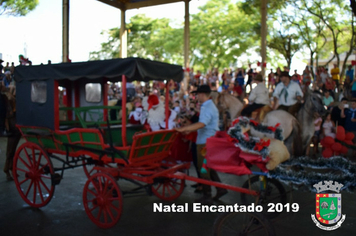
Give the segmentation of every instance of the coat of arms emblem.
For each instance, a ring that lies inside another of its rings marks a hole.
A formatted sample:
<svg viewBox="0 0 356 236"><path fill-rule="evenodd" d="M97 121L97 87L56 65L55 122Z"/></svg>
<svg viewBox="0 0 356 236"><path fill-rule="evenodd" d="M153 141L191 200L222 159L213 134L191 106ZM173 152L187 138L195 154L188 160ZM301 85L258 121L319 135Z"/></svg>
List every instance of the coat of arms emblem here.
<svg viewBox="0 0 356 236"><path fill-rule="evenodd" d="M339 228L344 221L347 215L342 215L341 198L341 194L339 193L343 185L333 181L322 181L312 186L317 189L316 200L316 214L312 214L311 217L316 226L324 230L330 231Z"/></svg>

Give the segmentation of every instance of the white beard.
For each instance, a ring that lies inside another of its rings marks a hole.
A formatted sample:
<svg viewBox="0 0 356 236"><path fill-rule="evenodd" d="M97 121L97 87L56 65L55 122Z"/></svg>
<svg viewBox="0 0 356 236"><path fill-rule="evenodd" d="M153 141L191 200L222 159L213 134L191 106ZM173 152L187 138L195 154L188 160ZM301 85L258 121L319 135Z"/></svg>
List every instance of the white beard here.
<svg viewBox="0 0 356 236"><path fill-rule="evenodd" d="M165 109L163 105L164 104L159 104L159 106L155 109L153 109L153 108L148 111L148 118L147 120L153 131L156 131L160 129L160 123L165 121Z"/></svg>
<svg viewBox="0 0 356 236"><path fill-rule="evenodd" d="M134 119L134 120L138 121L141 120L142 114L142 112L141 112L134 111L130 113L129 118L130 119L133 115Z"/></svg>

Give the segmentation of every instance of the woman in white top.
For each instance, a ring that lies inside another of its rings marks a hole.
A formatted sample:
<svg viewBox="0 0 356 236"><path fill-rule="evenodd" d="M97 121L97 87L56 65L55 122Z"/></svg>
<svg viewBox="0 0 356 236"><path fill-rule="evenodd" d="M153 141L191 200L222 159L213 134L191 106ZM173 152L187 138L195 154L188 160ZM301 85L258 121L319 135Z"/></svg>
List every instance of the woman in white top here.
<svg viewBox="0 0 356 236"><path fill-rule="evenodd" d="M249 117L253 111L262 107L266 105L269 105L269 100L270 102L268 90L265 85L261 74L257 74L255 78L253 79L253 83L257 83L257 85L251 92L249 96L249 104L242 110L241 115Z"/></svg>

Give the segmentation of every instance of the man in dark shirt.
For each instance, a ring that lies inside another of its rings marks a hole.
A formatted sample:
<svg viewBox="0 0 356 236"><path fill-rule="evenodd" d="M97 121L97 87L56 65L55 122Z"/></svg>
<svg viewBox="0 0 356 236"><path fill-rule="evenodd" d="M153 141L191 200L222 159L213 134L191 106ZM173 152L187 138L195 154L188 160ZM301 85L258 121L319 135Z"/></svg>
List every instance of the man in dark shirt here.
<svg viewBox="0 0 356 236"><path fill-rule="evenodd" d="M338 106L334 106L331 112L331 120L335 122L334 123L340 126L345 126L345 118L342 118L341 115L342 110L345 110L343 109L348 108L348 102L347 98L342 98L341 102Z"/></svg>
<svg viewBox="0 0 356 236"><path fill-rule="evenodd" d="M344 126L346 131L354 133L355 137L353 141L355 144L356 138L356 99L353 99L351 103L351 107L343 110L341 110L341 117L344 118L345 118L345 126Z"/></svg>

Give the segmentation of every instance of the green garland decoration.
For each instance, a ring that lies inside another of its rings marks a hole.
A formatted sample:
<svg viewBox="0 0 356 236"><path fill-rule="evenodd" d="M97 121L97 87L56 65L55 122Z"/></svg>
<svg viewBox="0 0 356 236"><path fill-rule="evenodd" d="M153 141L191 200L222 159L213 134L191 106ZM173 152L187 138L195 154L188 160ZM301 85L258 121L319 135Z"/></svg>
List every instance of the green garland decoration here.
<svg viewBox="0 0 356 236"><path fill-rule="evenodd" d="M263 125L257 122L246 117L239 117L232 122L232 127L228 130L228 134L236 141L235 145L241 148L242 151L244 151L261 155L263 160L267 158L269 154L268 145L269 147L269 141L265 141L257 137L246 137L242 131L242 127L247 127L248 125L253 128L258 132L270 134L274 133L276 139L283 140L282 134L282 130L277 123L276 127L267 126Z"/></svg>
<svg viewBox="0 0 356 236"><path fill-rule="evenodd" d="M351 149L356 150L356 146L354 145L350 145L340 140L336 139L335 138L335 142L338 142L344 146Z"/></svg>
<svg viewBox="0 0 356 236"><path fill-rule="evenodd" d="M259 138L253 137L249 137L247 140L245 136L242 132L242 128L237 124L236 123L235 127L230 128L228 132L229 135L238 141L234 144L237 146L243 151L257 154L261 155L263 160L265 160L269 154L269 150L266 146L261 149L260 151L256 151L255 148L257 144L261 141Z"/></svg>
<svg viewBox="0 0 356 236"><path fill-rule="evenodd" d="M246 128L247 126L248 125L258 132L269 134L273 134L274 132L274 138L279 140L281 141L285 140L283 138L283 131L279 126L280 124L278 123L275 127L269 126L264 125L246 117L239 117L232 122L232 124L233 128L237 124Z"/></svg>
<svg viewBox="0 0 356 236"><path fill-rule="evenodd" d="M294 186L303 185L309 190L314 192L316 191L313 185L321 181L326 180L331 180L336 181L343 184L342 190L353 191L356 187L356 163L353 163L346 159L339 156L335 156L327 159L321 157L317 159L311 159L308 157L301 157L290 160L280 164L275 170L269 172L268 174L270 178L275 178L287 184L293 184ZM324 170L327 172L321 173L316 171L319 170ZM308 168L315 169L312 171L308 170L304 168Z"/></svg>

